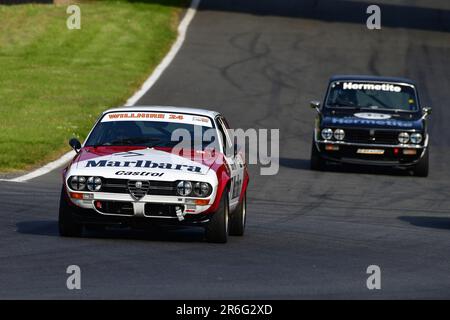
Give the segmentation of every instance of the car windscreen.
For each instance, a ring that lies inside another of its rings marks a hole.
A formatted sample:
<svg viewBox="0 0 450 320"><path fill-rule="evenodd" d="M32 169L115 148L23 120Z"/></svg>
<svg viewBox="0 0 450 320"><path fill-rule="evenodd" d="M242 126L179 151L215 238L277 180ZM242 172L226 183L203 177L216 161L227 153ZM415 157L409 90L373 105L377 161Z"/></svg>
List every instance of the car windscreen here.
<svg viewBox="0 0 450 320"><path fill-rule="evenodd" d="M212 121L208 117L192 115L168 113L140 112L118 112L106 114L96 125L85 144L85 146L121 146L174 147L180 147L194 149L215 149L219 150L217 143L217 139Z"/></svg>
<svg viewBox="0 0 450 320"><path fill-rule="evenodd" d="M394 83L372 82L344 81L331 82L326 102L326 107L333 108L360 108L376 110L394 110L399 111L414 112L418 111L417 95L413 86Z"/></svg>

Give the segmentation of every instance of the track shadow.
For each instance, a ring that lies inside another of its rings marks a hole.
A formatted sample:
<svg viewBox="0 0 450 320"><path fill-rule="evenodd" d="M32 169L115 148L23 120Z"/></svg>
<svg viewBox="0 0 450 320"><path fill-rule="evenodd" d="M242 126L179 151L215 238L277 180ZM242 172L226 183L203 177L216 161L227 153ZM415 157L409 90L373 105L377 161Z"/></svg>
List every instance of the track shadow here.
<svg viewBox="0 0 450 320"><path fill-rule="evenodd" d="M295 169L306 170L310 170L310 160L302 159L290 158L280 157L279 160L279 164L284 167Z"/></svg>
<svg viewBox="0 0 450 320"><path fill-rule="evenodd" d="M204 232L202 228L196 227L171 227L173 228L165 227L155 227L153 228L148 228L144 230L130 229L116 229L110 228L103 230L85 230L83 236L88 238L105 239L115 239L134 240L153 241L176 242L204 242Z"/></svg>
<svg viewBox="0 0 450 320"><path fill-rule="evenodd" d="M59 236L58 225L57 221L45 220L43 221L26 221L20 222L16 224L17 232L25 234L39 235L46 236Z"/></svg>
<svg viewBox="0 0 450 320"><path fill-rule="evenodd" d="M411 175L410 171L406 170L387 167L368 166L360 165L333 164L328 164L324 171L333 172L349 173L358 174L365 174L382 175L410 177Z"/></svg>
<svg viewBox="0 0 450 320"><path fill-rule="evenodd" d="M407 170L398 169L386 167L365 166L361 165L354 165L332 164L328 164L326 168L322 172L339 172L343 173L366 174L384 175L399 176L411 176L411 173ZM310 166L310 159L305 159L285 158L281 157L279 160L279 164L284 167L301 170L311 171Z"/></svg>
<svg viewBox="0 0 450 320"><path fill-rule="evenodd" d="M104 229L95 229L91 228L83 230L83 238L110 239L123 239L134 240L157 241L186 242L199 242L204 241L204 233L203 228L197 227L155 227L141 230L133 229L108 228ZM16 224L17 232L24 234L59 237L58 225L57 221L44 220L40 221L34 220L36 221L23 221Z"/></svg>
<svg viewBox="0 0 450 320"><path fill-rule="evenodd" d="M200 7L201 10L227 11L245 13L254 15L287 17L308 19L329 22L338 22L359 24L365 28L367 19L369 15L366 13L367 7L371 4L366 1L344 0L306 0L302 1L294 0L247 0L243 1L227 0L202 0ZM450 10L403 4L388 4L384 3L379 5L381 10L381 21L382 27L402 28L450 32Z"/></svg>
<svg viewBox="0 0 450 320"><path fill-rule="evenodd" d="M397 219L410 223L412 225L420 227L439 229L446 229L450 230L450 218L444 217L439 217L417 216L401 216Z"/></svg>
<svg viewBox="0 0 450 320"><path fill-rule="evenodd" d="M199 10L204 11L215 11L232 12L263 16L274 16L315 20L334 23L349 23L358 24L365 28L368 15L366 11L370 3L366 1L346 0L275 0L247 0L243 1L229 0L201 0ZM381 22L382 28L387 27L450 32L450 10L430 7L404 4L390 4L385 3L379 4L381 11ZM130 0L126 2L137 3L151 3L166 6L179 6L186 7L191 1L167 0ZM0 0L0 4L43 3L51 3L51 0Z"/></svg>

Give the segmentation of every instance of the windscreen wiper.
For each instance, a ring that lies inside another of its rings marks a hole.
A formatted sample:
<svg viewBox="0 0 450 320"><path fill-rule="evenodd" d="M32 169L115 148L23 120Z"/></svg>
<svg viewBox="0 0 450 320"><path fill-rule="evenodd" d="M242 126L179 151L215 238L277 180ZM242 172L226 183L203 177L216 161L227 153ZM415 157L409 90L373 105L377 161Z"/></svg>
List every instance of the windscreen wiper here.
<svg viewBox="0 0 450 320"><path fill-rule="evenodd" d="M109 142L104 143L102 144L88 145L86 146L97 148L95 147L106 146L130 146L147 142L156 142L156 145L160 143L161 139L157 138L144 138L140 137L138 138L130 138L120 139ZM149 146L153 148L154 145Z"/></svg>
<svg viewBox="0 0 450 320"><path fill-rule="evenodd" d="M336 107L341 108L349 108L359 110L362 108L359 106L346 103L342 103L334 102L336 103L327 104L327 106L334 108Z"/></svg>
<svg viewBox="0 0 450 320"><path fill-rule="evenodd" d="M374 108L369 107L365 108L360 108L364 110L379 111L389 111L397 113L402 112L413 112L413 111L401 109L402 108Z"/></svg>

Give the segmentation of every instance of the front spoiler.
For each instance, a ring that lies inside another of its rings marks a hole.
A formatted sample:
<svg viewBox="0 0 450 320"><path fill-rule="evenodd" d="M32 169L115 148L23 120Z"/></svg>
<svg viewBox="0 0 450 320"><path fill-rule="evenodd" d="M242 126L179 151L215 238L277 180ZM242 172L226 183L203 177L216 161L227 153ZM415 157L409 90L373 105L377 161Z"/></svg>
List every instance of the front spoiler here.
<svg viewBox="0 0 450 320"><path fill-rule="evenodd" d="M184 216L184 220L180 221L176 217L166 218L154 218L134 216L107 215L103 215L92 209L85 209L77 207L71 207L71 214L73 218L77 223L87 225L96 225L122 227L142 228L151 227L155 225L180 226L200 226L210 222L211 215L196 214L192 215L187 214Z"/></svg>
<svg viewBox="0 0 450 320"><path fill-rule="evenodd" d="M133 207L134 215L144 217L154 217L152 216L148 216L143 213L145 204L161 204L185 206L191 206L189 213L194 214L201 214L209 212L212 206L216 192L215 190L208 198L190 198L178 196L161 196L147 195L138 201L132 198L130 194L118 193L91 192L87 191L76 191L70 190L66 185L66 192L71 203L75 206L85 209L91 209L102 215L110 215L109 213L100 211L95 207L95 201L101 201L131 203ZM87 194L93 197L92 199L82 200L84 199L76 199L70 196L69 193ZM208 204L204 205L196 205L192 201L199 200L208 200ZM118 214L110 214L115 216Z"/></svg>
<svg viewBox="0 0 450 320"><path fill-rule="evenodd" d="M321 154L323 158L327 161L335 163L349 164L352 165L361 165L374 166L385 167L404 168L415 167L413 166L417 165L418 161L406 162L402 162L402 163L394 161L380 160L367 160L363 159L345 158L336 159L336 158L329 157L325 155Z"/></svg>
<svg viewBox="0 0 450 320"><path fill-rule="evenodd" d="M410 168L416 166L424 156L427 150L427 145L420 146L414 145L388 145L366 144L358 144L346 143L331 141L316 141L315 146L321 157L325 160L330 162L354 165L362 165L386 167L401 168ZM405 158L399 158L399 160L393 160L388 158L376 159L364 159L342 154L340 151L326 151L320 146L328 145L330 144L347 147L374 149L381 148L387 150L396 148L403 149L417 149L419 156L406 161Z"/></svg>

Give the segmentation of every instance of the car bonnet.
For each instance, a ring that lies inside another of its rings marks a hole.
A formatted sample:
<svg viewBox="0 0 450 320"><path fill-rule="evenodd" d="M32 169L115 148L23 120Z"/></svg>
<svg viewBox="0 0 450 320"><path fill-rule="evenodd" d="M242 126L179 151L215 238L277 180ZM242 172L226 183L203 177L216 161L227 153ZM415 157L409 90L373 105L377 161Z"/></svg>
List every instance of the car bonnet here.
<svg viewBox="0 0 450 320"><path fill-rule="evenodd" d="M69 174L101 176L107 178L117 178L143 176L154 179L169 180L184 179L188 179L193 176L207 175L213 165L201 157L191 158L174 154L169 151L142 147L107 147L91 148L87 147L82 149L80 153L74 160L69 169Z"/></svg>

